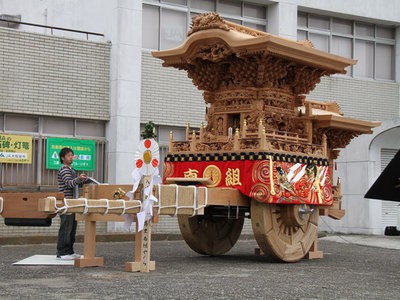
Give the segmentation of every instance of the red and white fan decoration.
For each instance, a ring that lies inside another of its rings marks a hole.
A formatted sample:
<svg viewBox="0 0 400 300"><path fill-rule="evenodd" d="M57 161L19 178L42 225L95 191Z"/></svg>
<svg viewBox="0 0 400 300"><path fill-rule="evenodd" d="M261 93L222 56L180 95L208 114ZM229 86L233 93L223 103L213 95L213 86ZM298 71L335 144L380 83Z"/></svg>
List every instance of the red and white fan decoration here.
<svg viewBox="0 0 400 300"><path fill-rule="evenodd" d="M150 220L153 215L153 204L159 200L152 194L154 184L159 184L161 180L158 169L159 161L159 144L153 139L144 139L139 142L138 149L135 154L134 164L135 168L132 173L133 181L133 187L132 191L128 192L127 195L131 200L134 193L137 189L143 177L146 176L146 183L143 188L142 210L137 214L138 231L142 230L145 221ZM127 217L127 224L129 228L132 220Z"/></svg>
<svg viewBox="0 0 400 300"><path fill-rule="evenodd" d="M146 176L153 175L157 168L159 164L159 146L157 142L153 139L140 140L139 144L138 149L135 154L135 165L139 172L141 176Z"/></svg>

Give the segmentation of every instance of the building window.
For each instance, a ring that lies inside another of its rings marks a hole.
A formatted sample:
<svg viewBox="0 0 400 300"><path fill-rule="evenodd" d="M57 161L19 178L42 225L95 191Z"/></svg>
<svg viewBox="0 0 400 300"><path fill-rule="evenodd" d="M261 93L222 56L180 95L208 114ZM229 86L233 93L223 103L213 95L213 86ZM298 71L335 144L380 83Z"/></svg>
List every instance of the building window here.
<svg viewBox="0 0 400 300"><path fill-rule="evenodd" d="M39 131L39 118L35 116L8 114L4 116L5 120L4 122L5 126L5 131L13 132L30 133L38 133Z"/></svg>
<svg viewBox="0 0 400 300"><path fill-rule="evenodd" d="M307 39L311 41L316 49L326 51L338 55L358 60L357 64L346 69L346 75L358 78L368 78L378 80L394 81L395 77L394 67L395 57L395 28L391 27L368 23L335 18L299 12L298 17L298 40L303 40Z"/></svg>
<svg viewBox="0 0 400 300"><path fill-rule="evenodd" d="M144 48L155 49L159 49L159 41L160 15L160 11L159 7L150 5L143 5L143 10L142 14L143 24L142 43Z"/></svg>
<svg viewBox="0 0 400 300"><path fill-rule="evenodd" d="M217 11L224 19L262 31L266 31L267 19L266 21L267 11L267 6L242 1L224 0L167 0L163 1L143 0L143 25L142 44L144 49L159 50L173 48L179 46L185 39L191 23L191 18L199 14L213 11Z"/></svg>
<svg viewBox="0 0 400 300"><path fill-rule="evenodd" d="M187 14L182 11L173 10L171 9L161 8L161 12L160 33L161 43L160 48L165 49L174 48L178 46L184 41L186 37L187 27Z"/></svg>
<svg viewBox="0 0 400 300"><path fill-rule="evenodd" d="M105 138L105 130L106 122L102 121L65 118L16 114L8 113L0 113L0 133L28 135L32 136L32 164L0 163L0 189L20 187L24 185L24 188L32 187L36 190L39 187L46 187L55 188L57 184L57 170L52 170L46 169L46 141L47 137L59 137L83 139L90 139L96 141L96 169L92 172L87 172L89 176L93 177L100 182L107 182L107 142Z"/></svg>

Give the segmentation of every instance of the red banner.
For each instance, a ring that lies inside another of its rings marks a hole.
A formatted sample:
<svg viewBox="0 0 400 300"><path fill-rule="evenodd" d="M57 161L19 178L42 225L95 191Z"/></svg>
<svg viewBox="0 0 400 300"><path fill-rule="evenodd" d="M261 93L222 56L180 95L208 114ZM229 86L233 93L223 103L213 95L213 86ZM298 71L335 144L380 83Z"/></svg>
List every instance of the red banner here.
<svg viewBox="0 0 400 300"><path fill-rule="evenodd" d="M333 200L332 195L332 185L331 170L329 166L325 166L313 164L287 162L268 160L243 160L221 161L198 161L164 162L164 179L168 177L209 178L214 182L208 187L230 187L238 189L242 193L258 201L268 203L299 204L332 205Z"/></svg>

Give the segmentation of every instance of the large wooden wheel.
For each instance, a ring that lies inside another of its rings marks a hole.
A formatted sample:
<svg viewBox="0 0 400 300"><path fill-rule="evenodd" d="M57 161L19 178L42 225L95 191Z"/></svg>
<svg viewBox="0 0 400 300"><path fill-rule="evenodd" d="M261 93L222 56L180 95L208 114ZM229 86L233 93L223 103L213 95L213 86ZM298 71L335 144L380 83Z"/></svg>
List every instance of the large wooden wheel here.
<svg viewBox="0 0 400 300"><path fill-rule="evenodd" d="M251 203L251 219L254 235L257 242L262 251L267 254L271 254L284 261L289 262L294 262L303 258L309 251L313 243L317 237L318 223L318 209L312 210L309 206L303 205L282 205L261 203L253 199Z"/></svg>
<svg viewBox="0 0 400 300"><path fill-rule="evenodd" d="M184 215L178 215L178 221L180 230L183 237L186 242L191 249L200 254L216 256L221 255L229 251L236 243L242 231L244 220L243 218L237 219L229 219L226 217L215 217L210 215L189 217Z"/></svg>

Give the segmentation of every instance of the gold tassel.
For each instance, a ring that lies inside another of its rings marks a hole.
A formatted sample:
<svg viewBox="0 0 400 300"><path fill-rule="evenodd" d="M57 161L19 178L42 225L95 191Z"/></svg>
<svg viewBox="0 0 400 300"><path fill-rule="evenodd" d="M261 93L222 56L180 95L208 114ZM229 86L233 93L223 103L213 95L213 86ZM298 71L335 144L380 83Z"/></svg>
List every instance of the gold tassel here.
<svg viewBox="0 0 400 300"><path fill-rule="evenodd" d="M274 188L273 171L273 163L272 156L269 156L270 167L269 171L270 181L270 189L271 195L275 195L276 193Z"/></svg>

